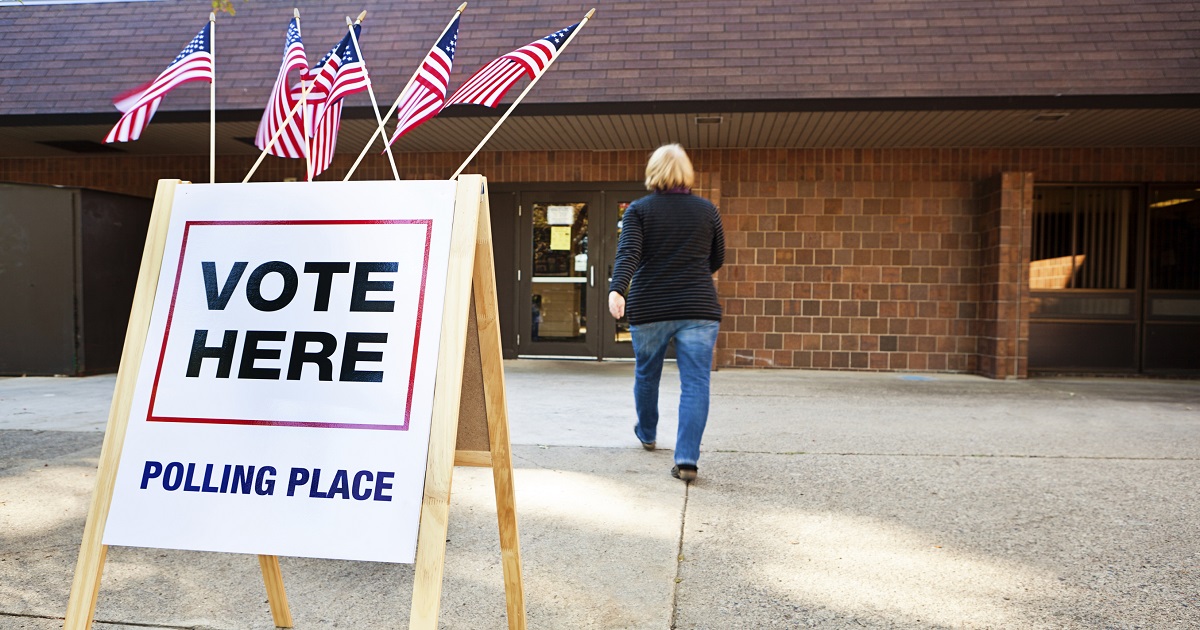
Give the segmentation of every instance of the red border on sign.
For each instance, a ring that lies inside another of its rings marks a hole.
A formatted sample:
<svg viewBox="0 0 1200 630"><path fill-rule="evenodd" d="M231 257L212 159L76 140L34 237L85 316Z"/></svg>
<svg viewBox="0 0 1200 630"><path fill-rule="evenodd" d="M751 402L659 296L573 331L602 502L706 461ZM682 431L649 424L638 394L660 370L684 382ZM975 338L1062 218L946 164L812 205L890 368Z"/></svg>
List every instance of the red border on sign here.
<svg viewBox="0 0 1200 630"><path fill-rule="evenodd" d="M148 422L290 427L408 431L419 347L431 244L432 219L414 219L409 220L305 220L189 221L185 222L176 276L150 398L147 414ZM403 425L351 423L237 419L158 416L154 414L154 407L173 318L190 231L193 226L297 225L311 226L328 225L375 225L379 224L416 224L425 226L425 242L419 296L415 321L413 350L407 390Z"/></svg>

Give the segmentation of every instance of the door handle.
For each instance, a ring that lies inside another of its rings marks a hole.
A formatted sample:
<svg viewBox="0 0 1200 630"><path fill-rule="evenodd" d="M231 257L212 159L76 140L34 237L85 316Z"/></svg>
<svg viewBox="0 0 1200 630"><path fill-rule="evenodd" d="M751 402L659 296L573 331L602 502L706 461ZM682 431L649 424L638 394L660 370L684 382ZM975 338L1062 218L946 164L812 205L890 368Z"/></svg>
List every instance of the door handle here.
<svg viewBox="0 0 1200 630"><path fill-rule="evenodd" d="M595 287L594 280L594 265L589 265L589 283L591 287Z"/></svg>

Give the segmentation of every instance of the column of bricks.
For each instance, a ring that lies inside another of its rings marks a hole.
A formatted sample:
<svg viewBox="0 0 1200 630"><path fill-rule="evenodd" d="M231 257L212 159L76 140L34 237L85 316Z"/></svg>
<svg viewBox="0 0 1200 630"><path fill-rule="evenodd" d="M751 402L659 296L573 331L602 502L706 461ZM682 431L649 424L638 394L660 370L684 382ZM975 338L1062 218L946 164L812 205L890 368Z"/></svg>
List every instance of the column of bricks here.
<svg viewBox="0 0 1200 630"><path fill-rule="evenodd" d="M1027 375L1028 324L1030 311L1029 294L1029 249L1031 241L1031 214L1033 187L1033 173L1004 173L982 184L980 225L981 251L979 373L994 378L1019 378Z"/></svg>

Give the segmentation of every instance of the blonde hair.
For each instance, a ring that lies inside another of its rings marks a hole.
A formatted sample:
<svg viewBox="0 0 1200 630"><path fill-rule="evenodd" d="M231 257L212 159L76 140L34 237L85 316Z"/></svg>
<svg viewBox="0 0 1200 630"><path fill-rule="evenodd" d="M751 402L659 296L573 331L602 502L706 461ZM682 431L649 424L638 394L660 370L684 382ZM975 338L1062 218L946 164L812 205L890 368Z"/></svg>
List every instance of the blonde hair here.
<svg viewBox="0 0 1200 630"><path fill-rule="evenodd" d="M669 144L660 147L652 154L648 161L645 172L646 176L645 183L647 190L666 190L679 187L692 188L694 181L694 172L692 164L684 149L678 144Z"/></svg>

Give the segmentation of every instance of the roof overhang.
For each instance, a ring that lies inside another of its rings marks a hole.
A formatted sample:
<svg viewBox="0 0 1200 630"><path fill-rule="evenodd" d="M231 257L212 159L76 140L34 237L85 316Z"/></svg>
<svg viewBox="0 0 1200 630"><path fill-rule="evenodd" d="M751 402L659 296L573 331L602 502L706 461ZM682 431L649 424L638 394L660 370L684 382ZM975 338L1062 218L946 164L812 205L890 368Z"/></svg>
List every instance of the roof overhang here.
<svg viewBox="0 0 1200 630"><path fill-rule="evenodd" d="M733 100L614 103L521 104L488 144L488 151L586 150L593 151L650 149L666 142L679 142L691 149L816 148L1200 147L1200 94L1175 95L945 98ZM87 142L99 143L118 118L115 113L97 114L17 116L0 117L0 157L66 157L84 154ZM197 155L209 152L208 111L160 111L138 142L108 145L111 155ZM394 149L407 152L471 151L504 111L466 105L449 110L404 137ZM261 111L229 110L218 112L217 153L250 155L258 152L247 139L254 137ZM359 151L377 126L371 107L346 107L338 147L343 152ZM57 148L84 141L76 150Z"/></svg>

